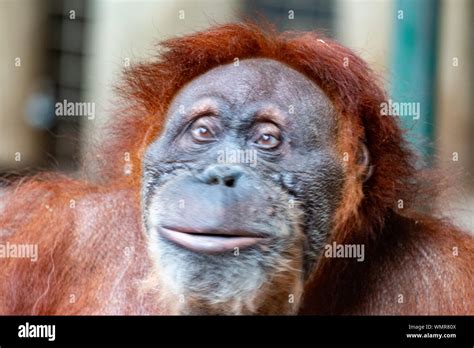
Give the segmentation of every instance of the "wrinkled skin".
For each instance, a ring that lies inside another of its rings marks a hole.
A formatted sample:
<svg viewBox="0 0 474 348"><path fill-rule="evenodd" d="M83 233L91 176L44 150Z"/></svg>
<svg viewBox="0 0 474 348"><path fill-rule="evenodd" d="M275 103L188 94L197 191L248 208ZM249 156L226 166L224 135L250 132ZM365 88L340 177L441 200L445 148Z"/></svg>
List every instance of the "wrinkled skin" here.
<svg viewBox="0 0 474 348"><path fill-rule="evenodd" d="M143 164L142 199L143 219L149 244L149 251L159 275L157 284L167 302L172 304L172 313L204 314L297 313L305 281L318 258L330 232L332 218L340 200L343 180L342 164L336 153L335 142L336 123L332 104L322 90L305 76L281 63L267 59L242 60L238 66L230 64L217 67L196 78L181 89L169 106L165 130L147 149ZM222 163L222 153L231 153L236 150L253 151L256 161L249 163Z"/></svg>

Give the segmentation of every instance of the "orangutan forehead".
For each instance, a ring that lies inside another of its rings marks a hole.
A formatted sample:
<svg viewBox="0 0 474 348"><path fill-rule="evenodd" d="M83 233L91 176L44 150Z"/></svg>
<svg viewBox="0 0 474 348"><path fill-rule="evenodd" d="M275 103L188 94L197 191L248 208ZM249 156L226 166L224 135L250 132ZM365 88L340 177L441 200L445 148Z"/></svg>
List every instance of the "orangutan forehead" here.
<svg viewBox="0 0 474 348"><path fill-rule="evenodd" d="M293 114L297 117L310 117L314 115L332 115L333 107L331 102L324 92L310 79L301 73L283 63L275 60L263 58L253 58L216 67L190 81L177 95L172 103L170 111L180 106L186 109L190 114L218 113L219 108L225 105L236 108L257 105L257 113L261 115L270 114L276 117L281 117L285 114ZM332 120L326 118L325 122L332 125Z"/></svg>
<svg viewBox="0 0 474 348"><path fill-rule="evenodd" d="M200 95L204 96L212 92L212 95L218 96L224 99L231 99L233 96L238 98L234 101L252 101L277 95L286 95L290 98L309 98L313 97L328 103L330 102L322 90L312 81L307 77L290 67L282 63L275 60L262 58L254 58L219 66L208 71L192 80L177 96L184 95L191 93L195 96Z"/></svg>

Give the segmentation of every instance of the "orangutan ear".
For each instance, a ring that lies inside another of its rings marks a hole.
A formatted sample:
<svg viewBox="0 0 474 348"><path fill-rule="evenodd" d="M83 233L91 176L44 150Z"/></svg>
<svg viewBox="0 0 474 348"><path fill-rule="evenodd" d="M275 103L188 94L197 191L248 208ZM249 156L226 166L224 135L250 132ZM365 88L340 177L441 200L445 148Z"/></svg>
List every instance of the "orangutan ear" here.
<svg viewBox="0 0 474 348"><path fill-rule="evenodd" d="M371 163L370 154L366 144L362 141L359 141L357 163L359 167L360 165L359 174L360 179L361 178L362 182L365 182L369 180L372 175L373 171L373 165L371 165Z"/></svg>

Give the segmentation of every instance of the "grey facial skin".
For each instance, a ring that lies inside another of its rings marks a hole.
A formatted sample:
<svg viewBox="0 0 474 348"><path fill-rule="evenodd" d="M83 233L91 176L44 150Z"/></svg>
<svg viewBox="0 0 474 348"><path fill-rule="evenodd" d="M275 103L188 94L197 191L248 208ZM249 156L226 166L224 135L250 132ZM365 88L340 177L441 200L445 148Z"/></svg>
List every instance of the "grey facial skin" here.
<svg viewBox="0 0 474 348"><path fill-rule="evenodd" d="M327 96L308 78L283 64L269 59L247 59L236 66L230 64L217 67L191 81L177 94L169 107L166 126L161 136L147 148L143 163L142 196L143 219L149 244L150 255L156 267L156 285L167 302L176 303L171 312L185 314L276 314L297 313L305 282L320 254L331 228L331 220L340 200L343 178L342 166L335 152L335 112ZM219 163L219 153L236 150L256 151L257 163L253 166L247 163Z"/></svg>

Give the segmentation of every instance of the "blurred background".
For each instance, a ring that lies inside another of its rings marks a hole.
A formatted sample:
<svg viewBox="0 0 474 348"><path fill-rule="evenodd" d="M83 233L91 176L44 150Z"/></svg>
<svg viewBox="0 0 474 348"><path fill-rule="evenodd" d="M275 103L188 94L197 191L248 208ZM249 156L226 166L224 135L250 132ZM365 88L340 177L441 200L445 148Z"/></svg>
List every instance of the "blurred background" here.
<svg viewBox="0 0 474 348"><path fill-rule="evenodd" d="M449 199L440 202L446 214L455 218L464 227L474 231L474 153L474 87L474 69L472 65L474 52L474 2L470 0L172 0L124 1L102 0L89 1L69 0L0 0L0 177L9 178L41 170L75 171L82 158L94 155L95 148L91 139L101 138L100 127L114 114L110 111L114 102L113 86L120 78L120 71L130 64L148 59L156 54L155 44L163 39L204 29L213 24L265 17L282 30L319 30L359 53L381 76L393 102L419 102L420 118L406 117L402 120L412 144L429 165L441 167L452 176L453 192ZM94 104L94 117L55 117L55 103L64 101Z"/></svg>

